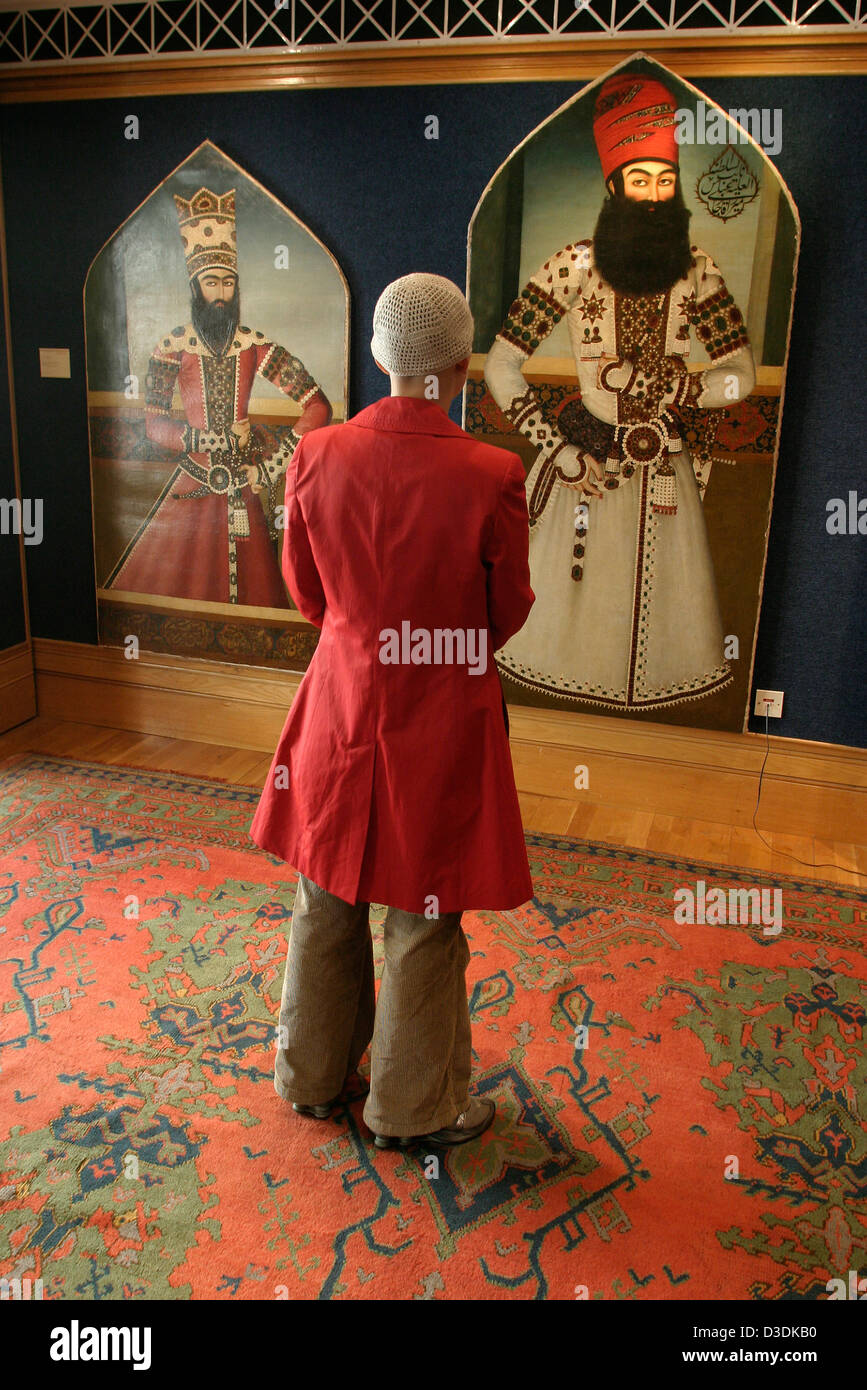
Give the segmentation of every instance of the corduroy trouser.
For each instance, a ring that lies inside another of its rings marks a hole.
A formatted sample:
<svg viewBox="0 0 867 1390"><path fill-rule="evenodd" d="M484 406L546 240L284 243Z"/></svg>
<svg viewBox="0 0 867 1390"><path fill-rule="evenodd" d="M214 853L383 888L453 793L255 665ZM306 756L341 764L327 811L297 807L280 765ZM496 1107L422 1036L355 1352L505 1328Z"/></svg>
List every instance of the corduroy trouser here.
<svg viewBox="0 0 867 1390"><path fill-rule="evenodd" d="M471 1066L471 1032L465 975L471 953L461 924L462 913L444 914L434 919L388 907L384 924L384 967L377 1001L368 903L349 904L299 874L283 982L274 1083L280 1097L305 1106L324 1103L339 1096L347 1079L370 1044L370 1089L362 1116L373 1133L392 1136L421 1135L449 1125L468 1107Z"/></svg>

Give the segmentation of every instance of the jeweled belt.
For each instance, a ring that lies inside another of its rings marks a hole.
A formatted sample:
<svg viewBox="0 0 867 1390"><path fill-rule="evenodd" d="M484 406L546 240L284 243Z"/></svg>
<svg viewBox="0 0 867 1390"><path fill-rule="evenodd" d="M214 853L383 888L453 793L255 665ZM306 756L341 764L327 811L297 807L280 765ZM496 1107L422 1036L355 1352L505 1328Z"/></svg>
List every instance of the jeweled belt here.
<svg viewBox="0 0 867 1390"><path fill-rule="evenodd" d="M678 453L684 448L679 425L674 416L668 412L651 421L611 425L592 415L580 401L565 406L558 418L561 433L568 443L604 462L604 486L606 490L615 490L632 477L637 467L651 468L652 512L662 515L675 515L677 511L677 484L675 471L669 460L669 455ZM576 538L573 548L572 578L578 581L582 578L588 508L577 506L576 511Z"/></svg>
<svg viewBox="0 0 867 1390"><path fill-rule="evenodd" d="M233 533L236 537L245 538L250 536L249 516L242 493L244 483L237 481L231 469L223 463L218 462L206 468L187 454L183 466L184 471L204 485L189 492L173 494L180 500L194 499L214 494L221 495L234 494L228 500Z"/></svg>

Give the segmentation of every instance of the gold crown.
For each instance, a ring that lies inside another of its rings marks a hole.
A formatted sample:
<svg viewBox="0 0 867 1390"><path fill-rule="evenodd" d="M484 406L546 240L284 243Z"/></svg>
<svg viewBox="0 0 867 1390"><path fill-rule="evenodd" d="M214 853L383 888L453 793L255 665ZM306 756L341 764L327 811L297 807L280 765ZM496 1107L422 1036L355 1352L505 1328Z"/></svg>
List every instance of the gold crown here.
<svg viewBox="0 0 867 1390"><path fill-rule="evenodd" d="M203 186L189 201L174 193L188 273L191 282L206 269L222 269L237 274L237 255L235 217L235 189L219 196Z"/></svg>

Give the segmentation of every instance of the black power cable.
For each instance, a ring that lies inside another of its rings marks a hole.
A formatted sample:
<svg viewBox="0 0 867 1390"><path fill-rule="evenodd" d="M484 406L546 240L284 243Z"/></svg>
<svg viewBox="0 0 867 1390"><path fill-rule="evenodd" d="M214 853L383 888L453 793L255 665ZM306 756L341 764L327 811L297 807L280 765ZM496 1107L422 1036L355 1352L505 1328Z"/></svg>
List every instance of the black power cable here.
<svg viewBox="0 0 867 1390"><path fill-rule="evenodd" d="M828 861L818 863L806 861L791 853L774 848L763 836L756 823L756 819L759 807L762 783L766 765L770 751L770 745L767 708L765 714L766 750L760 772L757 790L757 797L752 819L752 827L764 845L775 854L779 854L792 859L796 862L810 868L827 867L839 872L851 874L857 877L867 878L867 874L854 869L843 868Z"/></svg>

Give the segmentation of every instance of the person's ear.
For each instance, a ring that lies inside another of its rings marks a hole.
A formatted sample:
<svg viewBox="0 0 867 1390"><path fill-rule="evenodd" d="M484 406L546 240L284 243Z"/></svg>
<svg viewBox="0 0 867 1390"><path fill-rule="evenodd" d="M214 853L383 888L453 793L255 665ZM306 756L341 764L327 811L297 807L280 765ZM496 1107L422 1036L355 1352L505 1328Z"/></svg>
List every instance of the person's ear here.
<svg viewBox="0 0 867 1390"><path fill-rule="evenodd" d="M390 375L389 371L378 361L378 359L374 358L375 364L380 370L382 372L387 375Z"/></svg>

